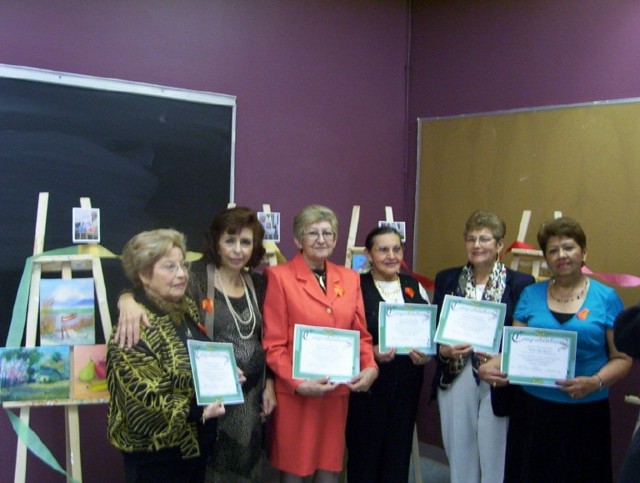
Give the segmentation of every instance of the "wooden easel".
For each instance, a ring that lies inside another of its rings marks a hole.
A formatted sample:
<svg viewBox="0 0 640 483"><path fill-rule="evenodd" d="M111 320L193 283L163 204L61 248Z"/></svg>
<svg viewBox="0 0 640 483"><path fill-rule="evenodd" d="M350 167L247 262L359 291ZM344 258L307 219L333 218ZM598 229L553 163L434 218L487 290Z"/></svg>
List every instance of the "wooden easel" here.
<svg viewBox="0 0 640 483"><path fill-rule="evenodd" d="M105 340L109 340L111 333L111 320L108 308L104 279L100 258L89 254L43 256L39 256L43 251L49 193L39 193L35 235L33 265L31 276L27 314L25 347L35 347L39 312L40 284L42 273L51 272L61 273L64 279L72 278L72 271L92 271ZM109 399L81 400L70 400L5 402L2 406L10 408L20 407L20 420L24 425L29 426L30 407L47 406L65 406L66 469L69 477L78 482L82 481L78 407L82 404L103 404ZM26 479L26 446L18 439L16 453L16 461L14 483L24 483ZM80 198L81 208L91 208L90 198Z"/></svg>
<svg viewBox="0 0 640 483"><path fill-rule="evenodd" d="M356 247L355 245L360 213L360 206L355 204L352 210L352 215L347 243L345 262L345 266L349 268L352 266L353 256L356 254L364 253L366 247ZM422 483L422 479L418 437L417 432L417 428L414 424L412 447L412 459L414 475L414 481L417 483ZM393 209L391 206L385 206L385 221L394 222Z"/></svg>
<svg viewBox="0 0 640 483"><path fill-rule="evenodd" d="M511 252L513 256L510 268L514 270L519 270L523 267L531 267L531 274L537 279L548 276L548 269L545 261L543 252L539 250L517 248L513 248ZM524 210L521 219L517 240L519 242L524 242L525 240L531 216L531 210ZM563 214L559 211L554 211L554 219L560 218Z"/></svg>

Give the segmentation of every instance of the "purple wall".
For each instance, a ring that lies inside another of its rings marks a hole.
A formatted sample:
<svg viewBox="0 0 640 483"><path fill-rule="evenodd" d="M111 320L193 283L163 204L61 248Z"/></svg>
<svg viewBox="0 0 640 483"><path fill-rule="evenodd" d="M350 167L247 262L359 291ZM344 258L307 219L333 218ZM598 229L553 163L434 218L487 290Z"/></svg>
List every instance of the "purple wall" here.
<svg viewBox="0 0 640 483"><path fill-rule="evenodd" d="M393 205L396 218L412 222L414 205L416 118L640 96L640 43L637 39L640 5L634 0L603 2L599 0L541 0L525 2L458 0L414 1L411 10L410 110L406 117L405 75L408 2L369 0L307 2L280 0L250 2L147 0L132 2L7 0L0 5L0 62L5 63L237 95L236 201L257 208L264 202L283 215L283 252L290 257L293 251L289 228L293 214L304 204L319 201L335 208L343 225L336 261L342 261L352 204L362 204L359 243L367 229L383 216L384 205ZM117 481L121 474L121 461L104 436L105 407L82 407L81 420L85 482ZM33 427L64 463L62 411L55 409L32 410ZM0 414L0 481L10 481L13 475L15 438L5 416ZM614 423L617 462L629 437L636 410L618 403ZM421 417L421 432L430 443L439 440L436 408L432 405ZM27 481L64 481L30 457ZM626 384L636 389L636 374ZM613 396L619 401L621 389Z"/></svg>
<svg viewBox="0 0 640 483"><path fill-rule="evenodd" d="M335 260L343 263L352 205L362 204L359 244L376 221L384 218L384 205L392 205L396 218L411 220L405 208L406 122L406 80L405 73L408 14L406 0L380 1L375 0L303 2L293 0L251 1L210 1L138 0L134 2L8 0L0 4L0 63L4 63L237 95L236 202L259 209L264 202L283 214L282 252L289 258L294 252L290 227L294 213L306 203L320 202L336 209L342 228ZM120 457L106 442L104 408L81 408L84 481L118 481L122 474ZM38 409L32 411L33 426L64 464L62 410ZM5 415L0 414L0 481L12 481L15 455L15 438ZM29 481L64 481L30 457L27 475Z"/></svg>
<svg viewBox="0 0 640 483"><path fill-rule="evenodd" d="M640 97L640 3L633 0L606 2L598 0L539 0L526 2L455 0L417 1L412 9L412 44L410 88L410 119L454 115L539 106L589 102L593 101ZM623 402L623 395L637 393L640 386L640 373L636 364L630 376L611 391L614 471L620 466L639 409ZM421 433L428 442L441 441L436 405L431 404L420 418ZM416 139L416 123L411 123L410 139ZM411 164L410 179L415 179L415 164ZM417 147L412 144L411 159L415 159ZM464 253L460 246L460 263L464 262ZM420 250L429 250L428 246L420 246Z"/></svg>

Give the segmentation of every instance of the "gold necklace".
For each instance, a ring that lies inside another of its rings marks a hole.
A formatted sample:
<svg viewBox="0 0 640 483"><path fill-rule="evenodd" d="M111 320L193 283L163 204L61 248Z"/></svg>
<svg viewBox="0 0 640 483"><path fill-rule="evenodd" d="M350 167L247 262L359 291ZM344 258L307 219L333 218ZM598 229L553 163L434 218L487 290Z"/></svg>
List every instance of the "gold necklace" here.
<svg viewBox="0 0 640 483"><path fill-rule="evenodd" d="M396 280L386 282L391 288L389 289L382 286L382 282L374 278L374 284L379 292L383 297L383 298L392 300L396 298L401 292L401 287L399 278L394 279Z"/></svg>
<svg viewBox="0 0 640 483"><path fill-rule="evenodd" d="M576 294L569 298L565 299L561 299L556 297L552 292L552 287L555 286L556 280L552 278L552 282L549 286L549 292L552 298L559 303L567 304L576 300L580 300L584 295L586 291L588 284L588 279L586 276L584 282L582 289Z"/></svg>

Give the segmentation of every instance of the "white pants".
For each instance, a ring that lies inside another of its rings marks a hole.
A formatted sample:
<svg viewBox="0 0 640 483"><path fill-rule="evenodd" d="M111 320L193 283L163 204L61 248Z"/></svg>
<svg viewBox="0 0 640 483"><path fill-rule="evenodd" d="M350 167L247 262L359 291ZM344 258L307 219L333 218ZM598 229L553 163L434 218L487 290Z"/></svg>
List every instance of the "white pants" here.
<svg viewBox="0 0 640 483"><path fill-rule="evenodd" d="M496 417L493 413L491 403L490 386L482 380L479 385L474 380L470 359L462 372L446 390L438 389L438 400L444 446L449 462L452 483L499 483L503 481L508 417Z"/></svg>

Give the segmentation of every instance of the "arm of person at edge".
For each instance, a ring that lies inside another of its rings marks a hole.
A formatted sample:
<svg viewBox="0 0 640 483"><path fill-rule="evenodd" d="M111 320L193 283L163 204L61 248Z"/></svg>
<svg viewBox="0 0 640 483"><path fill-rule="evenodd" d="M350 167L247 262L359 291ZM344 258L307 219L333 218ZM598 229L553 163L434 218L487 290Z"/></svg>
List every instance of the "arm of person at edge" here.
<svg viewBox="0 0 640 483"><path fill-rule="evenodd" d="M292 379L292 354L288 351L289 337L289 316L287 308L287 301L282 281L278 275L268 269L264 271L267 279L267 291L263 310L264 330L263 344L266 354L267 362L272 371L287 387L291 391L302 395L318 397L336 389L337 385L330 382L328 377L301 381Z"/></svg>
<svg viewBox="0 0 640 483"><path fill-rule="evenodd" d="M143 308L136 302L132 292L123 292L120 296L118 302L119 315L117 327L113 337L121 348L128 347L130 348L139 341L141 323L147 327L151 328L147 315Z"/></svg>

